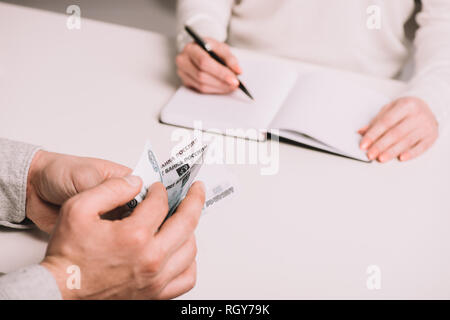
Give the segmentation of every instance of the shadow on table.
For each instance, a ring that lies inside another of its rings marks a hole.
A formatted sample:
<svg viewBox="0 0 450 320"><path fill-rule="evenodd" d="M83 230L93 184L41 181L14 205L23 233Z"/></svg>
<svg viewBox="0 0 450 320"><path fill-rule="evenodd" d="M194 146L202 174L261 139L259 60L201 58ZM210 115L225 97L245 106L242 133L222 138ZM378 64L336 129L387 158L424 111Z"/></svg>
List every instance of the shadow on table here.
<svg viewBox="0 0 450 320"><path fill-rule="evenodd" d="M369 164L372 161L365 161L340 154L325 150L324 150L308 145L298 142L286 138L280 137L279 138L280 142L292 145L306 149L315 151L340 157L353 160L360 162ZM270 132L268 137L269 139L270 137Z"/></svg>

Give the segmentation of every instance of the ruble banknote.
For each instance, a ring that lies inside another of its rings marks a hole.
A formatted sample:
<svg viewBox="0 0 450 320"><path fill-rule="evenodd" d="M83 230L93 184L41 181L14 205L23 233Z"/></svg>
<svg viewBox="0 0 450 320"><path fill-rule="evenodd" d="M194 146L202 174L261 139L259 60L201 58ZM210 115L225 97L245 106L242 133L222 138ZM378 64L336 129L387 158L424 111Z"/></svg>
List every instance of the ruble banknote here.
<svg viewBox="0 0 450 320"><path fill-rule="evenodd" d="M206 144L202 144L196 139L194 139L178 150L176 150L170 158L160 164L149 142L146 143L140 158L132 174L141 177L143 184L141 191L136 197L127 204L128 208L132 210L144 199L150 186L157 181L162 182L167 191L168 197L169 211L166 218L170 217L174 212L186 195L190 187L195 180L203 165L208 147ZM211 208L214 205L224 199L234 195L235 191L235 186L229 180L222 178L219 180L209 177L211 173L207 176L203 175L202 180L205 184L206 198L204 207L204 211Z"/></svg>

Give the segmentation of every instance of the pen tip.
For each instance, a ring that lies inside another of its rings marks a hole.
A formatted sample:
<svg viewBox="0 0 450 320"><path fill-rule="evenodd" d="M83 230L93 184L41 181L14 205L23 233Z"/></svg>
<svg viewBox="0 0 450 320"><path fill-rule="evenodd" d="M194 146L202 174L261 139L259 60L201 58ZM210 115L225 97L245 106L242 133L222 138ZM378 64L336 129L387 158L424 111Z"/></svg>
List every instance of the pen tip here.
<svg viewBox="0 0 450 320"><path fill-rule="evenodd" d="M239 87L250 99L254 100L254 98L242 83L240 83Z"/></svg>

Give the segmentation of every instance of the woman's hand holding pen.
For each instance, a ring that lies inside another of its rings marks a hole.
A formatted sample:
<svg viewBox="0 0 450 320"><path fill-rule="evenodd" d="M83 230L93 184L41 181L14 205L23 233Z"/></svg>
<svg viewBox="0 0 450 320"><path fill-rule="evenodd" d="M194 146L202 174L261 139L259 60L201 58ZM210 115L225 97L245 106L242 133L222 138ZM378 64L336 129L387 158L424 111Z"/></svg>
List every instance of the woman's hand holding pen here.
<svg viewBox="0 0 450 320"><path fill-rule="evenodd" d="M210 38L204 38L215 52L225 61L229 68L222 65L211 57L199 46L193 42L186 45L181 53L176 58L177 72L182 81L185 86L192 88L202 93L217 94L225 94L238 89L239 83L236 75L242 74L242 70L236 58L232 53L228 45Z"/></svg>

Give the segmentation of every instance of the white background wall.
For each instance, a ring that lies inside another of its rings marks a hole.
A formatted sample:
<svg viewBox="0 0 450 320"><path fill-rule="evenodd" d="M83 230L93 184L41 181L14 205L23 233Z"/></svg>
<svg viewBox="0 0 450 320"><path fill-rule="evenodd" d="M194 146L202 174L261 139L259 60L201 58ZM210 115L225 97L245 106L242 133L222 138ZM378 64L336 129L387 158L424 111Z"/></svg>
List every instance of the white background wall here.
<svg viewBox="0 0 450 320"><path fill-rule="evenodd" d="M98 20L157 32L169 36L175 36L175 6L176 0L77 0L0 0L0 2L4 2L27 6L56 12L65 13L68 6L74 4L79 5L81 9L81 15L84 17ZM412 55L397 78L401 80L408 80L411 76L414 69ZM406 31L409 38L413 37L414 31L417 27L413 19L406 26Z"/></svg>
<svg viewBox="0 0 450 320"><path fill-rule="evenodd" d="M122 0L9 0L3 1L4 2L33 7L56 12L65 13L68 6L74 4L79 5L81 9L81 13L82 17L134 27L147 30L155 31L166 35L173 36L175 32L175 0L130 0L126 1Z"/></svg>

